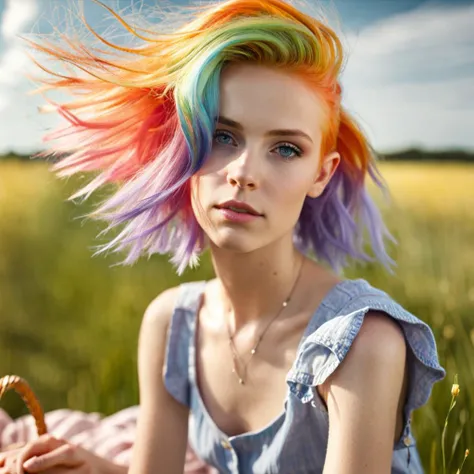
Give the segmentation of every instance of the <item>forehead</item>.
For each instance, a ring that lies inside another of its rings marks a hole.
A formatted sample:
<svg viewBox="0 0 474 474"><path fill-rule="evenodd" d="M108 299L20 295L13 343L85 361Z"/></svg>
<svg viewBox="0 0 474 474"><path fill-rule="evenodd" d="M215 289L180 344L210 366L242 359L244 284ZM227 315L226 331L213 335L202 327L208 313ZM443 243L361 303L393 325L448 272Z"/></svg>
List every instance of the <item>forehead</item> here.
<svg viewBox="0 0 474 474"><path fill-rule="evenodd" d="M314 91L300 79L287 73L257 64L241 64L237 63L226 66L221 74L219 113L242 124L246 131L257 133L264 132L269 129L299 128L315 139L314 143L318 141L323 118L323 109L321 100Z"/></svg>

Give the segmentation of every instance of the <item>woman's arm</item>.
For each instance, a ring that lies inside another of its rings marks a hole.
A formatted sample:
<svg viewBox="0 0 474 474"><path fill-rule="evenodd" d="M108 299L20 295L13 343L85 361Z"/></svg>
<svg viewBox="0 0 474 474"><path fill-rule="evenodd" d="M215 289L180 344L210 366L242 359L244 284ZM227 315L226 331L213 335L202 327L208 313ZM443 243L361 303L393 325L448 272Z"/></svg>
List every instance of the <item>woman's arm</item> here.
<svg viewBox="0 0 474 474"><path fill-rule="evenodd" d="M390 474L394 443L397 436L397 419L403 395L403 385L406 361L406 342L401 327L386 314L369 312L365 317L362 326L347 355L336 371L330 376L325 384L329 417L329 440L323 474Z"/></svg>
<svg viewBox="0 0 474 474"><path fill-rule="evenodd" d="M133 450L129 474L182 474L184 469L187 441L189 409L173 398L165 388L163 380L163 369L167 339L167 331L176 302L178 289L174 288L162 293L150 304L145 313L140 331L138 350L138 370L140 393L140 410L138 418L136 439Z"/></svg>

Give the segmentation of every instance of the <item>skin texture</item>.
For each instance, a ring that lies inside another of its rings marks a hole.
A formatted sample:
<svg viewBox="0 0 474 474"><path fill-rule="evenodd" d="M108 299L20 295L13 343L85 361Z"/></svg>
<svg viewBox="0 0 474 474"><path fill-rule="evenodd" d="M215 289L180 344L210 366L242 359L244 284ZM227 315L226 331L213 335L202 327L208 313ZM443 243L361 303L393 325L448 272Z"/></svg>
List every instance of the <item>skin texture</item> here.
<svg viewBox="0 0 474 474"><path fill-rule="evenodd" d="M339 280L335 275L313 262L306 260L291 302L262 340L257 357L253 357L246 385L239 385L231 372L232 360L228 344L227 323L235 334L234 341L239 355L249 354L257 338L284 301L295 280L301 260L292 243L292 231L306 196L318 197L324 189L341 159L335 152L321 158L319 151L321 122L324 118L318 98L299 81L285 74L258 65L233 65L224 71L221 84L221 104L220 115L240 123L242 128L218 125L212 155L192 182L193 208L199 222L209 238L212 258L217 278L208 283L198 316L197 367L199 389L209 414L224 433L231 435L261 428L279 416L286 392L285 375L294 360L298 343L309 319L324 296ZM318 390L328 407L330 428L325 474L386 474L390 472L393 444L401 436L402 414L406 390L405 340L400 327L383 313L369 312L345 361ZM158 441L164 434L144 428L138 446L151 445L147 456L138 450L131 472L152 472L151 467L165 454ZM215 205L232 198L251 204L264 217L245 224L236 224L224 220ZM293 137L265 137L266 131L281 128L298 128L309 134L311 141ZM303 149L303 156L287 161L291 153L278 147L288 141ZM171 403L152 408L157 412L173 409ZM153 391L146 399L155 400ZM178 453L183 451L179 442Z"/></svg>
<svg viewBox="0 0 474 474"><path fill-rule="evenodd" d="M70 443L66 440L56 438L46 433L34 441L22 445L0 454L0 474L12 474L23 473L25 468L30 473L59 474L126 474L127 467L116 465L85 450Z"/></svg>
<svg viewBox="0 0 474 474"><path fill-rule="evenodd" d="M323 474L391 473L390 465L393 453L393 444L401 437L403 401L406 395L406 346L402 330L399 325L383 313L373 312L367 314L359 333L345 359L328 381L326 388L327 403L329 415L329 437L325 465Z"/></svg>
<svg viewBox="0 0 474 474"><path fill-rule="evenodd" d="M226 67L222 73L220 96L221 106L215 134L213 150L203 167L193 178L193 210L201 226L205 231L215 250L220 249L230 255L235 255L231 251L248 255L270 246L291 244L291 237L306 196L316 197L320 195L337 167L340 157L334 152L320 160L319 153L321 138L320 127L324 119L320 101L303 83L288 75L257 65L234 64ZM232 198L243 200L265 216L251 225L229 225L212 206ZM266 136L266 132L277 129L298 129L306 133L308 138L297 136ZM242 125L227 125L226 117ZM297 147L303 156L298 157L292 146Z"/></svg>
<svg viewBox="0 0 474 474"><path fill-rule="evenodd" d="M286 392L285 376L295 358L298 344L309 320L324 296L340 280L332 272L299 254L293 246L292 234L305 198L320 196L341 160L337 151L320 157L321 128L325 118L319 97L300 81L286 73L255 64L233 64L224 69L221 82L219 115L240 123L242 128L218 123L211 154L200 172L192 178L192 205L197 219L208 237L216 278L208 283L198 315L197 370L200 392L210 415L223 432L230 435L261 428L279 416ZM327 404L330 422L329 441L324 474L389 474L394 441L400 436L406 381L405 342L401 328L384 313L369 312L345 360L318 391ZM178 291L173 288L159 295L146 310L140 331L138 364L141 409L130 474L182 474L187 442L188 409L170 396L163 383L167 331ZM249 367L246 385L239 385L232 371L232 357L228 342L227 325L235 334L234 343L239 354L245 361L259 335L278 311L292 288L301 267L301 274L290 303L270 327ZM262 216L248 223L238 224L226 220L215 206L230 199L237 199L252 205ZM308 135L309 139L292 136L266 136L267 131L276 129L299 129ZM290 149L293 145L302 150L300 158Z"/></svg>

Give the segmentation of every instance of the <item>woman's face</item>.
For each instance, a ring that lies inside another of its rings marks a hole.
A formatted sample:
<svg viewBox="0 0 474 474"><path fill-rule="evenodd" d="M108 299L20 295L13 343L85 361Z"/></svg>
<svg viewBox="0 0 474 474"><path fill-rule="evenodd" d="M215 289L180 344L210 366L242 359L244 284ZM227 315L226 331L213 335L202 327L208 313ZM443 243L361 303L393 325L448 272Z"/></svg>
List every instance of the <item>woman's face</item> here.
<svg viewBox="0 0 474 474"><path fill-rule="evenodd" d="M240 252L251 252L284 238L292 239L293 229L297 222L306 196L315 197L320 195L336 169L340 158L336 152L320 158L321 126L324 119L322 105L317 96L300 80L287 74L257 64L231 64L223 70L220 87L220 108L211 152L201 170L192 177L191 184L193 210L198 221L214 246ZM245 204L254 209L250 213L241 208Z"/></svg>

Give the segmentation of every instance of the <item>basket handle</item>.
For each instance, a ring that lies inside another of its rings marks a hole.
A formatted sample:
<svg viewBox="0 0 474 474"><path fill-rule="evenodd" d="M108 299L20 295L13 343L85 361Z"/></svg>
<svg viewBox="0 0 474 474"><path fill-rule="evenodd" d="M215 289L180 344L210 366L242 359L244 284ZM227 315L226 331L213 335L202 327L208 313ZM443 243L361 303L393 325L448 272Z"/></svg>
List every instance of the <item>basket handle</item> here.
<svg viewBox="0 0 474 474"><path fill-rule="evenodd" d="M37 398L28 383L22 378L15 375L8 375L0 378L0 400L7 391L12 389L18 393L22 398L34 419L36 425L38 436L40 436L47 433L47 429L43 410Z"/></svg>

